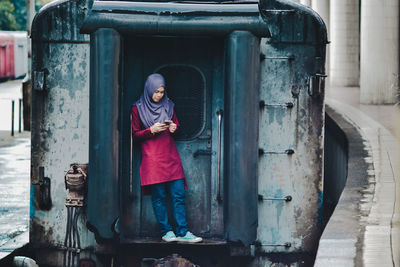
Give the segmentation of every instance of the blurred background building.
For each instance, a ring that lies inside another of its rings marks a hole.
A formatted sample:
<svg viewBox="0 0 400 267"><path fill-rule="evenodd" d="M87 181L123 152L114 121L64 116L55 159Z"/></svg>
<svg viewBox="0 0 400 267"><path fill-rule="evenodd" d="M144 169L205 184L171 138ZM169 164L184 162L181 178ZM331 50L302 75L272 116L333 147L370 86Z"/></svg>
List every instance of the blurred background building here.
<svg viewBox="0 0 400 267"><path fill-rule="evenodd" d="M360 87L360 104L392 104L398 102L399 84L399 1L395 0L368 1L354 0L292 0L313 8L323 19L327 26L330 43L327 51L328 57L326 71L329 76L327 83L332 87Z"/></svg>

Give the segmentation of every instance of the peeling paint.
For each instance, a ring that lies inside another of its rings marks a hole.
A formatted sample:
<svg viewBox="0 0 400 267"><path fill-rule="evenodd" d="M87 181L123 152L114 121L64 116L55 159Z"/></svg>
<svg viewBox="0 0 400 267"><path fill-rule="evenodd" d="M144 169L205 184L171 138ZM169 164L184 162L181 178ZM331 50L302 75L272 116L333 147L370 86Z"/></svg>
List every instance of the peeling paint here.
<svg viewBox="0 0 400 267"><path fill-rule="evenodd" d="M268 197L280 198L288 195L292 196L292 201L272 200L260 201L258 205L259 217L257 239L262 244L268 244L260 249L260 253L293 254L312 251L318 237L322 187L323 100L323 95L319 98L313 98L307 94L309 77L317 71L322 72L315 58L323 56L320 48L309 39L319 36L310 22L314 17L298 11L294 14L284 14L272 15L266 19L286 19L292 23L294 18L298 19L305 28L299 32L293 23L280 24L272 21L268 22L273 34L272 38L262 39L261 44L262 53L267 57L262 61L260 99L269 104L282 104L290 102L294 105L291 109L284 107L266 107L260 110L259 139L259 147L272 154L261 155L259 159L258 189L260 193ZM51 179L51 194L53 198L53 207L48 211L40 210L37 203L39 197L36 185L32 185L31 231L30 235L33 246L45 245L54 247L63 243L66 230L66 221L64 175L71 162L88 163L89 129L89 36L80 34L79 30L90 1L59 1L44 12L39 13L32 28L33 48L33 71L48 70L45 91L32 91L33 118L32 137L32 168L31 177L32 183L37 183L39 166L44 166L45 176ZM85 227L86 214L82 214L78 226L81 236L82 247L88 250L96 245L93 234ZM202 204L210 206L219 212L215 205L202 200L190 203L192 213L201 219L201 215L196 215ZM254 262L260 266L280 266L276 259L270 259L259 256ZM193 161L192 155L198 144L192 143L182 149L183 145L178 143L188 161ZM192 191L201 191L209 181L203 175L198 183L189 184ZM219 235L223 232L223 221L213 221L216 213L208 215L211 222L219 226L214 228ZM154 235L155 223L150 223L141 229L144 234ZM215 101L213 109L223 104L223 93L211 96ZM191 173L203 173L205 162L192 167ZM149 198L141 202L143 212L151 211ZM59 10L75 14L64 19L60 18ZM198 229L209 235L211 227L204 222L204 227ZM215 169L215 154L206 168ZM151 222L155 222L153 214L144 214ZM288 149L294 149L293 155L281 154ZM281 246L288 242L292 243L290 247ZM216 143L212 141L211 148L215 150ZM296 255L293 261L288 258L287 262L296 262ZM222 76L223 70L219 70L218 75ZM95 144L94 149L99 149L99 144ZM271 6L272 1L259 1L268 2Z"/></svg>
<svg viewBox="0 0 400 267"><path fill-rule="evenodd" d="M293 200L289 202L277 201L264 201L259 204L259 218L258 241L263 244L276 244L277 246L266 246L261 249L265 252L312 251L317 244L319 232L322 185L322 162L321 135L323 123L322 99L312 99L307 93L308 68L304 68L304 64L317 64L308 62L304 55L312 55L317 52L313 47L300 44L266 44L262 40L262 53L269 57L262 62L261 99L270 103L281 104L287 102L295 102L296 112L285 108L267 107L260 111L260 147L267 151L283 151L289 148L293 148L295 152L292 156L274 154L261 156L259 164L259 192L264 195L278 197L289 195L293 196ZM290 89L294 83L301 88L298 98L293 99ZM287 248L280 246L286 242L290 242L292 246ZM290 60L284 56L288 54L294 55L294 59ZM290 75L293 71L297 75Z"/></svg>

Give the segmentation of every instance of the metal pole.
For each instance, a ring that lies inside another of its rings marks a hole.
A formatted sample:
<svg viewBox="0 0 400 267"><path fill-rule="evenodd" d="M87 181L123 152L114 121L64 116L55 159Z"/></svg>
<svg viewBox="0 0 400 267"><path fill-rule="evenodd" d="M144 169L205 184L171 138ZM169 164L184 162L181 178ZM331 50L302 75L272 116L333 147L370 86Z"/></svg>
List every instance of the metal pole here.
<svg viewBox="0 0 400 267"><path fill-rule="evenodd" d="M31 32L31 27L32 21L34 17L36 12L35 11L35 0L26 0L27 15L26 28L29 36Z"/></svg>
<svg viewBox="0 0 400 267"><path fill-rule="evenodd" d="M222 119L223 113L222 109L218 109L216 113L218 117L218 150L217 169L217 192L216 201L221 202L222 200L220 190L221 192L220 186L221 188L221 141L221 135Z"/></svg>
<svg viewBox="0 0 400 267"><path fill-rule="evenodd" d="M12 112L11 117L11 136L14 136L14 110L15 102L16 101L12 100L12 109L11 114Z"/></svg>
<svg viewBox="0 0 400 267"><path fill-rule="evenodd" d="M18 132L21 133L21 118L22 120L21 115L22 99L19 99L19 118L18 125L19 129L18 127Z"/></svg>

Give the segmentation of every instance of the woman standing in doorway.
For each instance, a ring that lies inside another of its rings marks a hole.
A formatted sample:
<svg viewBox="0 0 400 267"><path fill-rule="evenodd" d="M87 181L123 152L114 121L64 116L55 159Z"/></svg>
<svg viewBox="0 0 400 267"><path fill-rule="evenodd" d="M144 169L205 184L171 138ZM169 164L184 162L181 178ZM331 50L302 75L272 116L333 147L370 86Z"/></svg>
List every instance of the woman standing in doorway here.
<svg viewBox="0 0 400 267"><path fill-rule="evenodd" d="M140 168L141 187L151 187L152 203L155 216L159 224L163 241L169 242L176 241L195 243L202 241L202 238L194 235L188 231L188 225L186 217L184 172L182 167L181 160L174 141L172 137L180 127L174 109L174 104L167 96L165 89L165 81L162 75L158 74L151 74L147 79L145 83L144 91L140 98L132 107L132 122L131 120L134 142L141 142L142 160ZM171 200L173 215L175 221L176 231L176 236L168 220L168 216L165 202L166 196L166 192L169 192Z"/></svg>

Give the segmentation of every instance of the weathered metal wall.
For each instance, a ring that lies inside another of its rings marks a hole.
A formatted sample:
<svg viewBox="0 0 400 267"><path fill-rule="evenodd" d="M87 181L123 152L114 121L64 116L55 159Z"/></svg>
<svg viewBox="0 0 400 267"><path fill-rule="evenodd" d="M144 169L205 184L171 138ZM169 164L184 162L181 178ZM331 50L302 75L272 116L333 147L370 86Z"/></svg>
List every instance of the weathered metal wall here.
<svg viewBox="0 0 400 267"><path fill-rule="evenodd" d="M119 179L120 175L119 170L120 159L119 155L120 135L119 119L121 90L119 73L121 66L121 36L115 31L111 29L100 29L91 35L90 84L90 111L89 170L93 179L89 179L88 196L88 207L93 207L88 209L88 223L92 226L90 229L104 238L111 239L113 236L111 225L119 216Z"/></svg>
<svg viewBox="0 0 400 267"><path fill-rule="evenodd" d="M313 253L319 237L322 214L323 155L324 95L323 81L325 56L326 32L323 22L312 10L291 2L266 0L260 2L262 13L270 28L272 37L261 40L262 61L260 99L260 111L259 144L260 148L258 185L259 199L259 219L257 252L265 255L273 262L273 253ZM284 262L302 262L298 259L283 256ZM261 257L255 265L262 263Z"/></svg>
<svg viewBox="0 0 400 267"><path fill-rule="evenodd" d="M258 215L257 208L257 172L258 166L257 162L258 128L258 106L260 77L259 72L260 68L259 59L259 39L249 32L241 31L235 31L228 37L227 56L227 91L225 99L226 113L226 129L225 136L226 140L225 193L224 206L225 234L228 241L241 242L247 247L256 240Z"/></svg>
<svg viewBox="0 0 400 267"><path fill-rule="evenodd" d="M186 17L182 16L175 23L182 28L181 36L201 34L212 36L229 34L232 29L248 30L253 32L252 43L260 37L269 36L269 32L261 30L268 27L272 37L261 39L261 67L260 106L253 98L250 104L244 91L242 97L235 95L229 96L234 102L230 109L232 115L234 105L248 105L249 118L254 124L259 116L259 147L258 170L257 163L240 166L243 162L236 156L228 167L238 171L232 175L239 175L241 180L258 175L258 196L256 191L257 185L250 183L242 199L258 200L258 233L252 232L257 224L246 222L249 231L244 239L235 237L236 222L230 221L234 231L229 232L229 238L251 244L255 236L257 240L253 245L254 266L264 266L268 263L283 261L275 256L280 253L287 255L299 253L313 253L320 231L322 201L324 97L324 73L326 30L318 16L309 9L291 2L264 0L259 3L263 20L252 18L254 11L241 6L251 15L233 26L229 23L233 16L229 15L229 7L224 7L227 14L222 20L213 20L224 22L219 30L201 21L194 23L195 33L185 28ZM38 248L50 247L52 254L45 249L36 250L39 262L56 265L62 261L62 254L53 251L65 251L64 243L66 222L64 175L72 162L88 163L89 133L89 37L79 33L86 10L90 8L90 1L56 1L41 11L34 21L32 32L33 49L32 130L32 205L30 234L32 246ZM105 7L99 4L99 8L87 24L86 31L95 31L100 23L118 22L119 28L124 34L143 33L146 28L129 28L126 21L120 21L122 14L108 14L102 18L98 17ZM81 216L78 226L82 248L93 251L96 244L94 237L85 227L86 217ZM161 27L152 29L163 35L176 34L170 27L169 15L159 20ZM250 140L254 128L244 129L233 142ZM249 215L246 219L257 218L253 209L246 210L246 203L235 202ZM243 147L256 155L244 155L248 164L253 156L256 161L257 152L253 147L247 148ZM46 199L46 189L50 181L51 202ZM285 258L288 263L301 262L295 256ZM232 120L241 119L246 127L251 124L236 114ZM179 5L177 12L194 13ZM240 36L229 41L232 46L239 40ZM246 52L253 58L258 58L252 54L255 50ZM238 75L232 84L242 81ZM260 108L258 116L252 112ZM101 188L101 184L90 183ZM89 179L97 179L91 176L89 171ZM107 237L111 237L111 232L107 232ZM256 73L258 64L254 64ZM258 78L248 80L256 82ZM243 84L240 90L246 90ZM251 69L242 68L244 72ZM231 195L237 194L233 189Z"/></svg>
<svg viewBox="0 0 400 267"><path fill-rule="evenodd" d="M114 75L113 81L122 76L121 102L114 101L115 105L120 105L120 116L113 116L113 122L98 126L98 132L109 131L105 128L119 120L124 145L119 147L122 156L120 177L122 198L121 229L121 242L132 243L139 237L158 237L157 224L153 215L150 199L140 195L138 168L139 158L133 153L131 176L129 168L129 128L128 118L130 107L141 94L145 77L156 70L170 65L195 66L202 74L206 85L205 116L206 125L199 134L198 140L179 140L177 144L185 171L186 180L189 187L187 194L187 210L189 225L194 232L206 237L224 237L229 241L241 242L247 246L256 239L257 218L258 97L259 83L259 43L260 37L270 36L266 22L260 18L257 4L219 4L147 3L96 2L85 21L83 31L92 33L93 41L97 38L93 33L97 28L111 28L121 32L125 40L123 44L123 67L120 74L116 72L117 66L106 71ZM106 221L111 226L110 219L103 216L91 216L92 210L98 214L110 209L102 202L91 201L95 198L101 198L105 201L113 199L112 193L95 186L100 189L89 188L89 219L91 224L101 224ZM97 70L114 64L93 46L91 51L95 58L105 57L104 64L91 66L93 77L91 84L91 92L100 92L108 89L98 86L108 82L109 75L98 75ZM218 139L217 110L225 108L227 112L222 123L230 128L222 133L226 139L222 139L225 149L217 149ZM98 137L114 144L97 155L112 155L117 147L118 140L104 136ZM107 165L114 161L116 157L108 157L107 164L101 160L107 156L90 157L90 163L97 165ZM109 110L108 103L101 99L93 99L91 93L91 103ZM228 156L224 163L218 166L216 155L220 152ZM111 236L109 228L104 224L98 232L103 236ZM108 185L110 177L114 180L115 175L105 175L98 178ZM184 87L174 96L180 98L188 89ZM189 113L194 112L194 107L187 106L184 112ZM98 169L90 175L100 176L102 170ZM227 216L223 220L222 207ZM224 90L226 95L225 99L221 99ZM180 79L179 83L185 83L185 79ZM90 146L90 156L94 147ZM226 68L226 71L213 71ZM219 171L222 177L215 175ZM132 147L139 147L135 142ZM94 197L91 192L99 195ZM90 187L95 184L92 180Z"/></svg>
<svg viewBox="0 0 400 267"><path fill-rule="evenodd" d="M79 29L82 23L85 12L89 7L87 1L56 1L43 8L36 16L33 22L32 32L32 121L31 136L32 140L31 159L31 202L30 243L33 248L42 248L35 251L37 262L53 265L59 265L62 261L62 254L56 254L54 249L62 253L66 230L67 212L65 205L66 191L64 181L65 172L69 169L71 163L88 163L89 117L89 36L80 34ZM78 227L82 247L86 248L94 244L93 234L86 230L84 216L80 216ZM51 202L46 198L49 191ZM52 250L50 254L47 249Z"/></svg>

